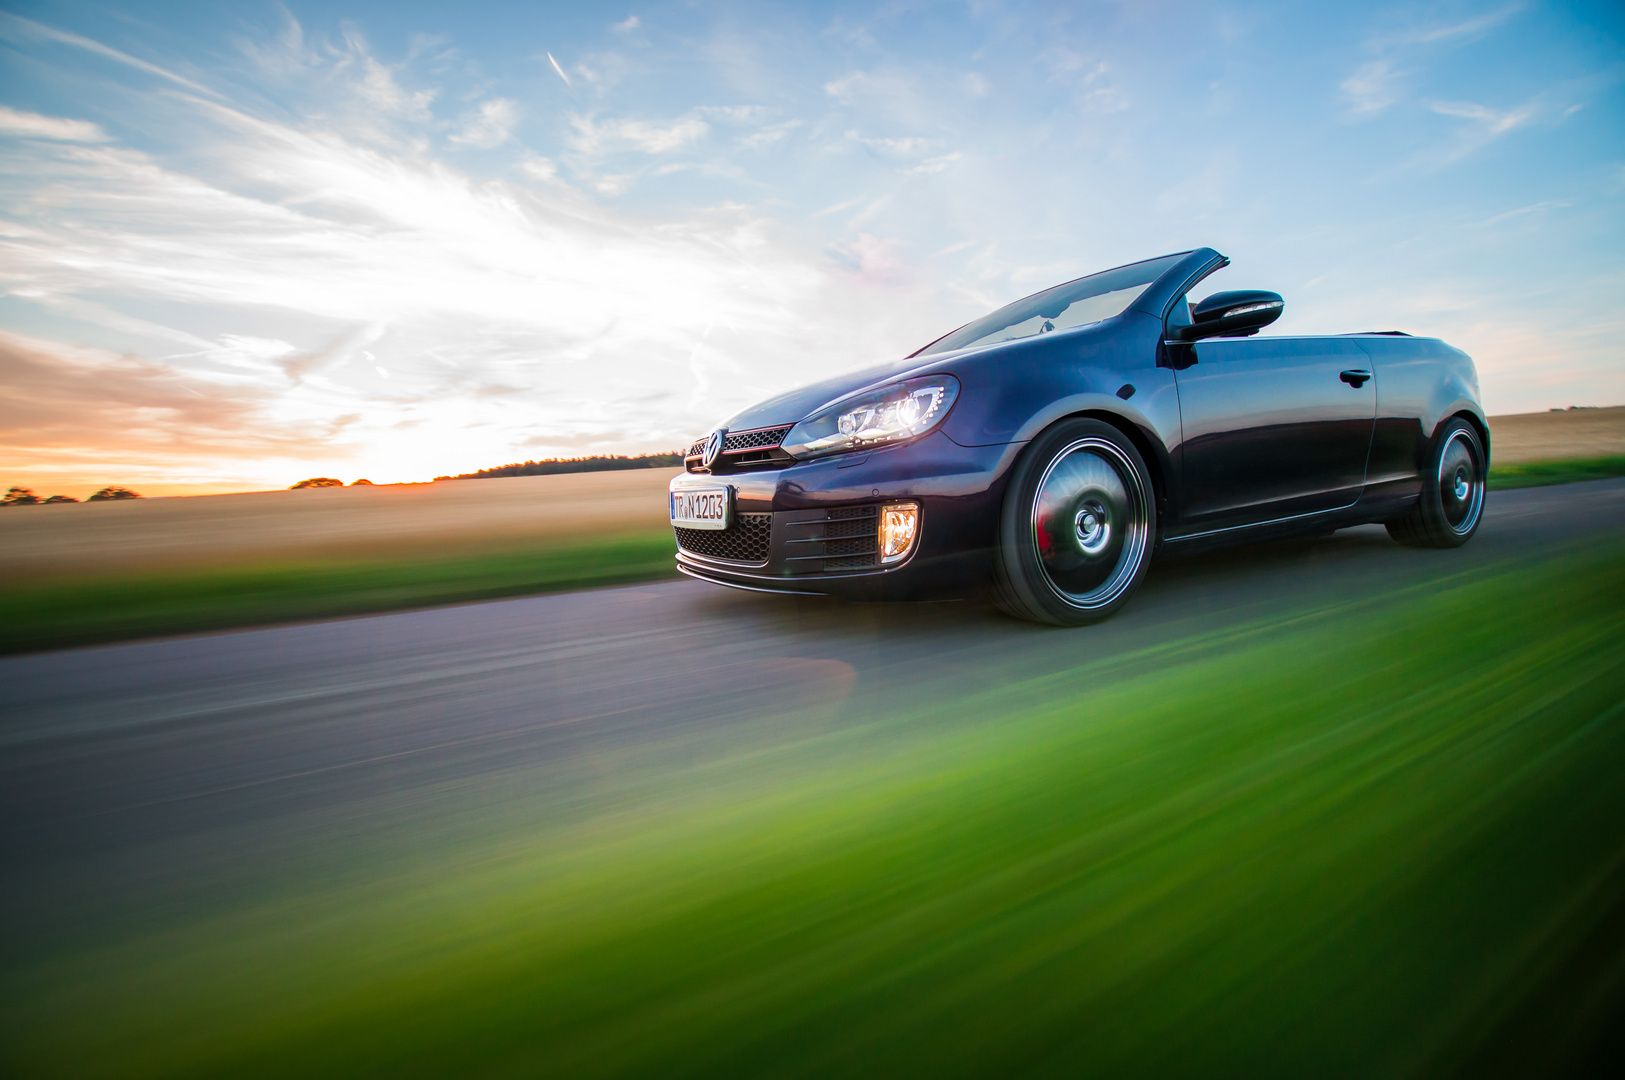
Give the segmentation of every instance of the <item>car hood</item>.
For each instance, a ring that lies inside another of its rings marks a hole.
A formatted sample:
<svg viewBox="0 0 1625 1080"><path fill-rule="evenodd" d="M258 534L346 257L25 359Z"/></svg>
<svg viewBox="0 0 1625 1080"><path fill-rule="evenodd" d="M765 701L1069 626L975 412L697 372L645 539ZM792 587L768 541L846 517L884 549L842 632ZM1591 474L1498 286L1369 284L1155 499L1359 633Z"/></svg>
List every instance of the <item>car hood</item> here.
<svg viewBox="0 0 1625 1080"><path fill-rule="evenodd" d="M936 373L954 374L963 383L985 369L997 369L1001 363L1017 356L1045 352L1058 347L1073 351L1088 348L1093 340L1121 322L1127 315L1054 334L1028 337L925 356L912 356L855 370L791 390L748 407L729 418L723 425L732 432L795 424L823 406L873 385Z"/></svg>
<svg viewBox="0 0 1625 1080"><path fill-rule="evenodd" d="M891 380L916 371L922 372L948 370L950 366L939 363L940 357L933 357L923 364L920 358L910 357L849 372L791 390L753 405L730 417L723 426L732 431L747 431L759 428L789 425L799 422L819 407L874 384Z"/></svg>

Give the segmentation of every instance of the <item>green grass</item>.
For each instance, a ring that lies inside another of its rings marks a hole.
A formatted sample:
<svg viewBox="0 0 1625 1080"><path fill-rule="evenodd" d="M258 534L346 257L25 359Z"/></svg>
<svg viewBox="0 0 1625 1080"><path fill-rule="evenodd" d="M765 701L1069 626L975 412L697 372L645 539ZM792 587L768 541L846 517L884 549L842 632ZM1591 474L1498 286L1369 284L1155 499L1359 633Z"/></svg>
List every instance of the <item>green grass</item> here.
<svg viewBox="0 0 1625 1080"><path fill-rule="evenodd" d="M215 630L653 580L674 576L673 541L663 529L594 542L528 549L510 547L483 552L382 551L366 557L325 557L243 565L100 575L7 583L6 619L0 623L0 655L171 634ZM1492 466L1488 486L1498 489L1565 483L1625 475L1625 456Z"/></svg>
<svg viewBox="0 0 1625 1080"><path fill-rule="evenodd" d="M1560 484L1625 476L1625 455L1570 459L1498 465L1492 464L1488 478L1488 487L1493 490Z"/></svg>
<svg viewBox="0 0 1625 1080"><path fill-rule="evenodd" d="M8 582L6 589L6 618L0 622L0 654L143 637L373 612L652 580L674 575L675 546L668 529L560 546L509 547L486 551L384 551L367 556L327 557L240 565Z"/></svg>
<svg viewBox="0 0 1625 1080"><path fill-rule="evenodd" d="M482 840L424 845L420 864L290 884L287 894L191 914L74 955L40 958L0 980L0 1058L12 1076L430 1076L1237 1075L1332 1076L1546 1075L1570 1065L1621 1004L1625 936L1625 547L1613 540L1177 642L963 699L897 698L860 683L853 724L789 723L721 748L679 733L588 770L620 793L595 812L550 817L539 783L518 783Z"/></svg>

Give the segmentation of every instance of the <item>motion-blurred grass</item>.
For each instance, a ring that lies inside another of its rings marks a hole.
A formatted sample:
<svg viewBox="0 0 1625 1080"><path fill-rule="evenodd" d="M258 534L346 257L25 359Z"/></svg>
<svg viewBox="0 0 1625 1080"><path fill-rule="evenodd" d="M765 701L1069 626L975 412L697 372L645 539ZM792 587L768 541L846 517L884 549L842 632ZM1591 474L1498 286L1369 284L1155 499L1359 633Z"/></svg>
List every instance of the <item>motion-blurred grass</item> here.
<svg viewBox="0 0 1625 1080"><path fill-rule="evenodd" d="M397 542L366 553L231 562L149 571L118 570L7 581L5 589L6 618L0 621L0 655L171 634L216 630L654 580L675 576L672 534L663 528L628 532L596 541L548 536L524 547L512 542L482 550L467 542L436 551ZM1625 456L1493 465L1488 481L1492 490L1558 484L1625 475Z"/></svg>
<svg viewBox="0 0 1625 1080"><path fill-rule="evenodd" d="M433 551L398 546L368 555L355 554L218 566L50 577L37 581L11 581L6 584L6 618L0 621L0 654L126 639L373 612L651 580L673 576L675 546L669 528L656 531L625 534L594 541L549 542L484 550L460 549Z"/></svg>
<svg viewBox="0 0 1625 1080"><path fill-rule="evenodd" d="M1625 455L1550 460L1492 465L1488 477L1488 487L1493 490L1560 484L1625 476Z"/></svg>
<svg viewBox="0 0 1625 1080"><path fill-rule="evenodd" d="M1 1039L11 1075L172 1076L644 1076L1017 1075L1546 1075L1574 1066L1611 1030L1625 964L1625 547L1613 538L1259 625L1228 627L1092 666L1083 633L1075 671L948 702L897 697L862 683L850 704L863 723L805 726L805 736L705 753L681 735L593 768L620 786L614 809L553 819L518 794L483 841L426 847L422 864L341 883L311 880L257 906L191 914L82 955L41 958L0 981Z"/></svg>

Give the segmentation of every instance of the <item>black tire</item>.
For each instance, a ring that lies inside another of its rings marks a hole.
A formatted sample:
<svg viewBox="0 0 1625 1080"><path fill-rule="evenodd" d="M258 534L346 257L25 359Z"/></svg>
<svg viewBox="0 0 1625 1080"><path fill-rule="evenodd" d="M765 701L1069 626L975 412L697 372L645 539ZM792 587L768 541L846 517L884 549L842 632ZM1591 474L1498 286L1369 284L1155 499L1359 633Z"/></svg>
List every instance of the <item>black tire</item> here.
<svg viewBox="0 0 1625 1080"><path fill-rule="evenodd" d="M1145 576L1156 538L1155 496L1148 469L1134 444L1113 426L1095 420L1078 418L1057 422L1033 440L1014 467L1003 503L994 577L995 597L1001 608L1015 617L1053 625L1076 626L1097 622L1112 615L1128 601Z"/></svg>
<svg viewBox="0 0 1625 1080"><path fill-rule="evenodd" d="M1422 488L1418 504L1405 514L1384 523L1390 536L1399 543L1409 546L1431 548L1450 548L1462 546L1475 534L1481 520L1485 499L1486 457L1479 434L1470 423L1458 417L1446 423L1439 433L1422 478Z"/></svg>

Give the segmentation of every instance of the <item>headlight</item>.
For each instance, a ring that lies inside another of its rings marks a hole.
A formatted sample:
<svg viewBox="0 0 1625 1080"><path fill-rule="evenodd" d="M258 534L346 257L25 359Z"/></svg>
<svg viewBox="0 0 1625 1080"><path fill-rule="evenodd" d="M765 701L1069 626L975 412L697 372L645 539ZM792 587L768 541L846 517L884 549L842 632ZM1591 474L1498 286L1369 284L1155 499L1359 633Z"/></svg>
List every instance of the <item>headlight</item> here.
<svg viewBox="0 0 1625 1080"><path fill-rule="evenodd" d="M916 378L850 396L827 406L799 422L788 434L780 448L798 459L863 449L907 440L923 434L942 421L957 397L960 383L953 376L943 374Z"/></svg>

